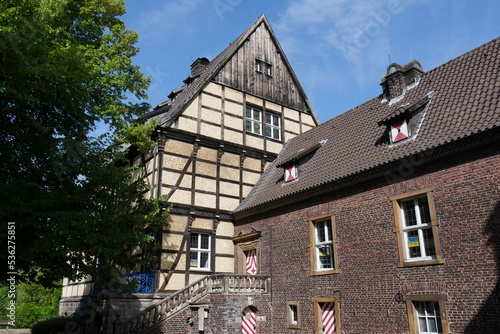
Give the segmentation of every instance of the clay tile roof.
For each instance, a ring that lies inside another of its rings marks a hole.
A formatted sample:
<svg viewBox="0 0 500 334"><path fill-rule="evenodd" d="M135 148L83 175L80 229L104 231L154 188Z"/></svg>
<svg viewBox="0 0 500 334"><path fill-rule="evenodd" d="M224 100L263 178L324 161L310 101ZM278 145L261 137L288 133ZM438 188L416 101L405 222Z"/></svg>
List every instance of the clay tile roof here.
<svg viewBox="0 0 500 334"><path fill-rule="evenodd" d="M364 171L408 157L472 135L500 127L500 38L498 38L421 75L419 82L414 88L407 90L402 98L390 103L378 96L292 139L287 143L275 162L268 167L256 185L234 212L243 216L245 211L268 205L275 201L293 198L297 194L303 194L323 185L335 182ZM417 134L412 140L404 140L395 144L389 144L387 126L380 126L409 109L414 109L426 103L426 109ZM323 141L297 179L288 183L282 182L283 172L283 164L293 159L300 150L312 147Z"/></svg>

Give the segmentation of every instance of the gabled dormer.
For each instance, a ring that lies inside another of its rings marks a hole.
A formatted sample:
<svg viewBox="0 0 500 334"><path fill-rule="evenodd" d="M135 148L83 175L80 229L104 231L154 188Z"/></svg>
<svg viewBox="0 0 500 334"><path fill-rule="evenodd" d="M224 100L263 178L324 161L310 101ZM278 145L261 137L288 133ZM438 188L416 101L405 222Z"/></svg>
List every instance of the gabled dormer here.
<svg viewBox="0 0 500 334"><path fill-rule="evenodd" d="M297 151L290 151L283 154L275 161L276 167L283 169L283 183L286 184L298 180L303 172L306 170L309 162L314 156L316 152L320 147L326 143L326 139L320 142L312 145L305 146Z"/></svg>
<svg viewBox="0 0 500 334"><path fill-rule="evenodd" d="M389 137L390 144L395 144L403 142L407 140L416 138L420 129L423 120L425 116L425 113L434 94L434 92L429 92L428 94L414 102L396 106L393 112L388 115L378 122L378 126L386 126Z"/></svg>

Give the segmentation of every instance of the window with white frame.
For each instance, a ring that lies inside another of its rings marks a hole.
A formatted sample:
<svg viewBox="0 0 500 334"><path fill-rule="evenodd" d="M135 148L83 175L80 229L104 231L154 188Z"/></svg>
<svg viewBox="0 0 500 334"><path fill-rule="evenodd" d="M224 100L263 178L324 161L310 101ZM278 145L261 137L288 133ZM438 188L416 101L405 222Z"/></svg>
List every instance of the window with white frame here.
<svg viewBox="0 0 500 334"><path fill-rule="evenodd" d="M297 302L287 302L287 310L288 328L300 328L300 316L299 303Z"/></svg>
<svg viewBox="0 0 500 334"><path fill-rule="evenodd" d="M316 238L315 243L316 255L317 263L319 267L316 269L323 270L333 269L333 246L331 226L331 220L321 220L314 222Z"/></svg>
<svg viewBox="0 0 500 334"><path fill-rule="evenodd" d="M310 231L311 247L310 251L311 255L311 275L317 275L335 273L339 272L337 262L337 245L333 220L333 216L325 216L310 220Z"/></svg>
<svg viewBox="0 0 500 334"><path fill-rule="evenodd" d="M400 258L399 266L406 266L444 263L439 246L438 231L438 224L433 203L432 189L425 189L411 193L392 197L395 216L396 229L395 230L398 236L398 242Z"/></svg>
<svg viewBox="0 0 500 334"><path fill-rule="evenodd" d="M211 235L202 233L191 233L190 254L190 260L189 265L191 270L210 270L210 248Z"/></svg>
<svg viewBox="0 0 500 334"><path fill-rule="evenodd" d="M426 196L401 201L400 208L403 220L403 231L406 242L406 257L409 259L430 259L435 258L436 254L434 239L432 231L432 224L429 209L429 204Z"/></svg>
<svg viewBox="0 0 500 334"><path fill-rule="evenodd" d="M432 294L428 295L410 295L404 296L404 301L406 299L410 331L411 334L445 334L449 333L448 323L445 304L446 299L447 299L445 294Z"/></svg>
<svg viewBox="0 0 500 334"><path fill-rule="evenodd" d="M413 302L415 308L417 312L418 324L418 333L441 333L443 332L440 313L439 306L438 302L434 301L420 301L416 302Z"/></svg>
<svg viewBox="0 0 500 334"><path fill-rule="evenodd" d="M251 107L247 106L246 111L246 131L253 134L262 135L262 111L258 109Z"/></svg>
<svg viewBox="0 0 500 334"><path fill-rule="evenodd" d="M277 140L281 140L281 120L280 116L270 113L266 113L266 136L269 138Z"/></svg>

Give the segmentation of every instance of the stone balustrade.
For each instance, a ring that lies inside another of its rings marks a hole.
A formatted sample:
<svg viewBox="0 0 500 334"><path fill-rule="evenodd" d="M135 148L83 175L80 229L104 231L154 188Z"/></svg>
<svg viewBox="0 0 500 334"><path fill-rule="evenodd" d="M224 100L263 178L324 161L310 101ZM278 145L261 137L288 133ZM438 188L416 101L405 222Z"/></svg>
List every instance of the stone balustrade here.
<svg viewBox="0 0 500 334"><path fill-rule="evenodd" d="M114 324L113 334L139 334L156 325L166 320L177 313L183 310L191 304L210 294L264 294L269 293L270 276L258 275L246 275L221 274L207 276L147 308L133 317L124 321L117 320Z"/></svg>

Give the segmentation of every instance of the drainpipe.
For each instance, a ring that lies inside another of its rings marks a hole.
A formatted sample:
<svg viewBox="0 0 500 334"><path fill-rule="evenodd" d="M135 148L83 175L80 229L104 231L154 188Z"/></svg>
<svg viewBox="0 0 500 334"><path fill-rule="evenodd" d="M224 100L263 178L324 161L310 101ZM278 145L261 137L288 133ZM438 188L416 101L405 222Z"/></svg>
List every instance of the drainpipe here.
<svg viewBox="0 0 500 334"><path fill-rule="evenodd" d="M157 151L158 161L157 168L156 197L157 199L161 197L162 189L163 159L164 161L164 149L166 141L166 133L161 130L157 130L157 137L158 147ZM156 277L158 277L161 267L161 250L158 249L159 254L157 254L159 263L157 263L155 270ZM158 231L155 237L156 243L160 244L160 249L162 244L163 235L163 231ZM159 279L156 279L155 286L155 292L159 286Z"/></svg>
<svg viewBox="0 0 500 334"><path fill-rule="evenodd" d="M164 154L164 148L166 141L166 133L160 130L158 130L158 135L157 139L158 145L158 156L157 177L157 182L156 187L157 185L156 194L156 198L161 198L162 182L163 158Z"/></svg>

